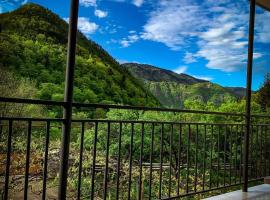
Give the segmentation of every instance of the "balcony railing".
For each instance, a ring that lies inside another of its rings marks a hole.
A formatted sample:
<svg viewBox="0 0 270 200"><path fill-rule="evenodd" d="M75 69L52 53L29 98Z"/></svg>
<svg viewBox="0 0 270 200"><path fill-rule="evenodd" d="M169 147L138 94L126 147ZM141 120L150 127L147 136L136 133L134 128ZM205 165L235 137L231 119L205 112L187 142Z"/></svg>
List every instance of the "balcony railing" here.
<svg viewBox="0 0 270 200"><path fill-rule="evenodd" d="M248 168L248 182L261 180L270 173L270 159L269 154L270 128L269 117L264 115L253 115L249 140L249 164L245 167L243 159L245 153L244 146L244 138L246 127L244 120L245 114L211 112L171 109L137 107L113 105L89 104L80 104L74 103L73 107L134 110L153 111L160 113L169 112L186 114L209 115L219 115L224 118L218 122L209 123L188 121L125 120L117 119L72 119L72 125L68 171L67 197L73 199L175 199L185 196L198 195L243 184L243 168ZM52 193L57 193L57 189L62 190L64 186L58 184L58 175L62 169L59 165L60 146L61 140L56 133L61 132L64 119L8 117L0 117L1 125L0 147L1 157L0 173L1 177L1 188L4 200L21 194L26 200L36 187L36 195L43 199ZM58 102L18 99L0 98L2 102L37 104L56 106L65 106L65 102Z"/></svg>

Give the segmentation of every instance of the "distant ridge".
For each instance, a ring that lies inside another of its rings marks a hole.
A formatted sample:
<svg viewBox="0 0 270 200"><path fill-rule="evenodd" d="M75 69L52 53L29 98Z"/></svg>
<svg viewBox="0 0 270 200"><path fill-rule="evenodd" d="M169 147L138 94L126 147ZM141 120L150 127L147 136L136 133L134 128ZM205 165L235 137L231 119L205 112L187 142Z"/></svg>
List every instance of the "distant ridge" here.
<svg viewBox="0 0 270 200"><path fill-rule="evenodd" d="M224 102L238 99L243 97L243 92L244 88L226 88L212 82L195 78L189 75L185 74L178 74L172 71L149 65L144 64L132 63L124 63L121 67L128 69L132 75L139 79L143 82L145 88L151 92L163 105L167 107L178 108L185 108L185 101L197 101L206 103L211 102L216 105L220 105Z"/></svg>
<svg viewBox="0 0 270 200"><path fill-rule="evenodd" d="M246 96L246 88L240 87L224 87L240 98L242 98Z"/></svg>
<svg viewBox="0 0 270 200"><path fill-rule="evenodd" d="M126 63L121 65L123 66L129 69L129 70L136 78L155 82L161 82L163 81L180 83L185 84L187 84L204 83L209 81L198 79L186 74L178 74L170 70L162 69L151 65L134 63Z"/></svg>

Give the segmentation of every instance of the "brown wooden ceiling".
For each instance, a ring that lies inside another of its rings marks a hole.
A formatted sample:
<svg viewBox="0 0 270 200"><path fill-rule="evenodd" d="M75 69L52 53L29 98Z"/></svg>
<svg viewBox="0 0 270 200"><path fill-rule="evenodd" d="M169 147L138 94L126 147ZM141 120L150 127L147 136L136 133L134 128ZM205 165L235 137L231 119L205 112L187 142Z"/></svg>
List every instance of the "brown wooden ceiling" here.
<svg viewBox="0 0 270 200"><path fill-rule="evenodd" d="M270 0L256 0L257 5L258 5L269 11L270 11Z"/></svg>

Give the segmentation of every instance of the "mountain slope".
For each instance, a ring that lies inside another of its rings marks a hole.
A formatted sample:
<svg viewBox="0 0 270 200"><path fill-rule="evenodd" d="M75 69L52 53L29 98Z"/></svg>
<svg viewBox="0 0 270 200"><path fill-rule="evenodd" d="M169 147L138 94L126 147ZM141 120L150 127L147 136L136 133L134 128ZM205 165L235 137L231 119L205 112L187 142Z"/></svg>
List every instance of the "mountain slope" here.
<svg viewBox="0 0 270 200"><path fill-rule="evenodd" d="M246 88L240 87L226 87L226 89L227 89L233 93L235 95L240 98L244 98L246 94Z"/></svg>
<svg viewBox="0 0 270 200"><path fill-rule="evenodd" d="M210 102L214 103L215 105L219 105L223 102L233 100L237 98L237 95L233 94L233 92L217 84L212 83L208 81L197 79L191 76L184 74L178 74L171 71L163 69L148 65L143 65L135 63L129 63L121 65L127 69L136 77L140 79L143 83L146 89L150 91L164 106L168 107L179 108L183 108L185 101L200 101L205 103Z"/></svg>
<svg viewBox="0 0 270 200"><path fill-rule="evenodd" d="M68 27L67 23L58 16L47 9L35 4L27 4L12 12L0 14L0 69L3 68L13 71L16 75L28 78L36 82L38 90L38 97L44 99L63 100L66 58L67 34ZM160 105L157 99L150 93L146 91L139 81L132 76L127 70L122 68L102 47L92 41L87 39L82 33L78 33L74 89L74 100L80 102L91 102L114 103L134 105L140 105L155 106Z"/></svg>
<svg viewBox="0 0 270 200"><path fill-rule="evenodd" d="M139 79L145 80L153 82L160 82L164 81L169 82L173 82L185 84L204 83L208 82L208 81L197 79L193 77L186 74L178 74L174 72L169 70L163 69L153 66L144 64L130 63L125 63L123 66L129 70L132 74L134 76Z"/></svg>

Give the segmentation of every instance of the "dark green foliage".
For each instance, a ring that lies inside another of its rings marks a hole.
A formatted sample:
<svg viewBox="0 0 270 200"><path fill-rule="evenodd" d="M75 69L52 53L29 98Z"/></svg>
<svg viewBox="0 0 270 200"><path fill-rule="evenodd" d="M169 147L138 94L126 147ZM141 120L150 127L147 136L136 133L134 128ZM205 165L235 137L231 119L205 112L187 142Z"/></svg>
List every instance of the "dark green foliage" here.
<svg viewBox="0 0 270 200"><path fill-rule="evenodd" d="M257 96L257 101L261 106L264 111L269 109L270 107L270 75L269 73L265 76L265 80L262 86L258 91Z"/></svg>
<svg viewBox="0 0 270 200"><path fill-rule="evenodd" d="M34 4L27 4L13 12L0 15L0 22L2 29L0 36L0 66L14 72L20 76L29 78L37 83L38 93L39 98L59 101L63 100L66 57L67 33L68 27L67 23L58 16L38 5ZM74 90L74 100L77 102L102 102L122 104L137 105L158 106L159 102L149 93L144 89L142 85L115 61L105 50L94 42L89 40L80 32L78 38Z"/></svg>
<svg viewBox="0 0 270 200"><path fill-rule="evenodd" d="M37 89L34 87L34 83L30 81L27 79L16 76L15 74L1 68L0 69L0 96L14 98L36 98L35 94L37 93ZM23 117L27 116L38 117L43 116L47 114L43 106L35 105L20 104L10 103L5 103L1 102L0 105L0 117ZM1 119L0 121L0 127L1 125Z"/></svg>

